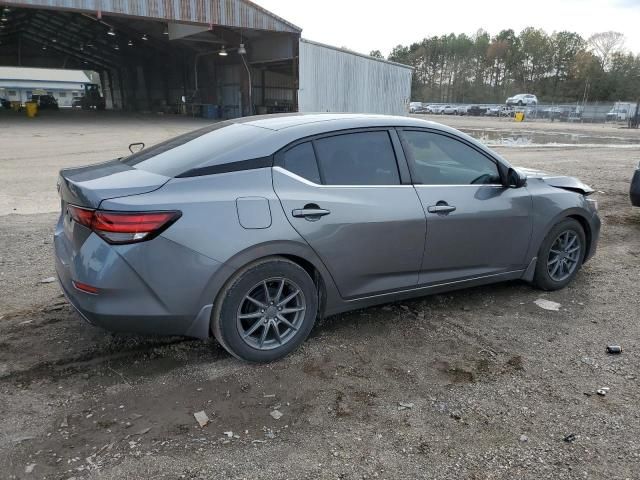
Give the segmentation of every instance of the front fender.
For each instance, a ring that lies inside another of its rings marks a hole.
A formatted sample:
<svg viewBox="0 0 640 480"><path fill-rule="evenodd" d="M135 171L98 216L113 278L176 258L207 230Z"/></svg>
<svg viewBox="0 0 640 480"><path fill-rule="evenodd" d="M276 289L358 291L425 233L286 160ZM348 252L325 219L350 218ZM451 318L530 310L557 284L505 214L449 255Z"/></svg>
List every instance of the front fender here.
<svg viewBox="0 0 640 480"><path fill-rule="evenodd" d="M586 230L587 242L587 252L585 256L585 261L593 256L600 230L600 220L597 214L591 207L584 195L575 192L553 187L547 184L541 179L529 179L528 187L532 194L533 206L533 228L532 239L527 256L528 260L536 257L543 241L551 229L564 218L572 217L578 219Z"/></svg>

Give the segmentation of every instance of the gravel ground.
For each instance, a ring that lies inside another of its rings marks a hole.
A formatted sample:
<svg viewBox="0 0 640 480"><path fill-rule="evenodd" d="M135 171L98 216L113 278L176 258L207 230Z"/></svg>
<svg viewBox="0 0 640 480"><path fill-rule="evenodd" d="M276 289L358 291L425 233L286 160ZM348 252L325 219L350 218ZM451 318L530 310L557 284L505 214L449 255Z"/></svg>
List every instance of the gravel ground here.
<svg viewBox="0 0 640 480"><path fill-rule="evenodd" d="M230 357L214 342L110 334L83 323L60 296L56 285L38 282L53 275L50 240L57 201L48 197L54 178L42 178L29 194L37 207L25 214L0 214L0 460L4 478L99 479L167 478L378 479L443 479L640 478L639 351L640 209L633 210L628 203L628 181L640 155L638 149L592 148L500 148L500 153L515 164L575 175L596 188L604 224L599 251L567 289L552 293L539 292L520 282L478 288L362 310L329 318L319 324L302 348L284 360L268 365L246 365ZM124 121L128 133L112 122L104 150L107 159L120 143L132 142L144 132L156 141L198 122L155 120L159 131L142 118ZM36 171L41 160L52 168L82 162L65 148L47 158L39 157L26 171ZM31 152L57 152L58 140L45 135L29 138ZM558 312L544 310L533 303L541 298L562 304ZM30 181L9 168L15 178L12 192L20 192ZM211 422L201 429L192 414L204 409ZM481 119L454 119L453 126L474 128ZM24 142L31 125L18 125L15 142ZM621 344L625 352L616 356L604 353L607 344ZM78 152L95 148L75 139ZM70 121L58 132L83 128ZM0 168L15 161L0 153ZM2 142L11 142L11 133L3 129ZM606 397L595 394L600 387L610 388ZM277 420L270 414L276 410L283 415Z"/></svg>

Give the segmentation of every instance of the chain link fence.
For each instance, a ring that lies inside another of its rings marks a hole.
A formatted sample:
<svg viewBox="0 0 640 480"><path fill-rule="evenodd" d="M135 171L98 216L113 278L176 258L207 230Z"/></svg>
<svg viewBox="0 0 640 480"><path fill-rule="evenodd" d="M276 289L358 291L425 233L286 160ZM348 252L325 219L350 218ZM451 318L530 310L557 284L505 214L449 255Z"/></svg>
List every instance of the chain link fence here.
<svg viewBox="0 0 640 480"><path fill-rule="evenodd" d="M638 110L636 102L607 102L565 103L540 104L525 106L509 106L502 104L464 104L422 103L420 107L416 107L417 102L412 102L413 113L420 114L461 115L484 117L493 117L504 118L513 117L520 112L524 113L524 121L570 122L581 123L610 123L622 125L638 126Z"/></svg>

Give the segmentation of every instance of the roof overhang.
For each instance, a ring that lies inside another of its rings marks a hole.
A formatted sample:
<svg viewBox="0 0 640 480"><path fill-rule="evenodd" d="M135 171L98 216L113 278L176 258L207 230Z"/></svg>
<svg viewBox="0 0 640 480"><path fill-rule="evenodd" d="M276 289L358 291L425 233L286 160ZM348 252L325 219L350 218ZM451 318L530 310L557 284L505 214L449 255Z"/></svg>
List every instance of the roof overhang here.
<svg viewBox="0 0 640 480"><path fill-rule="evenodd" d="M175 22L206 26L210 29L214 26L222 26L299 34L302 29L248 0L200 0L196 2L173 0L156 1L152 0L123 0L106 2L99 0L13 0L2 3L7 5L93 14L99 17L103 15L116 15L171 22Z"/></svg>

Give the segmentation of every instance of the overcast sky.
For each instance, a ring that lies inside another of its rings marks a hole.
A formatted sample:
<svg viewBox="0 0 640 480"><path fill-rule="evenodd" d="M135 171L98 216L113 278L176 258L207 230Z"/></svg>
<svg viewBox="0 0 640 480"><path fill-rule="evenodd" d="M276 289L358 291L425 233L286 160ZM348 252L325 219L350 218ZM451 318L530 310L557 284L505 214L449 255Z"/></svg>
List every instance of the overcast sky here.
<svg viewBox="0 0 640 480"><path fill-rule="evenodd" d="M304 38L365 53L378 48L385 56L398 44L408 45L425 37L453 32L472 34L482 27L493 35L504 29L511 28L518 32L528 26L545 29L549 34L556 30L568 30L577 32L586 38L593 33L611 30L622 32L626 37L626 49L640 54L640 0L538 0L527 2L515 0L279 0L253 0L258 4L302 28Z"/></svg>

